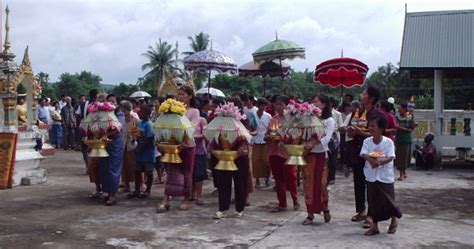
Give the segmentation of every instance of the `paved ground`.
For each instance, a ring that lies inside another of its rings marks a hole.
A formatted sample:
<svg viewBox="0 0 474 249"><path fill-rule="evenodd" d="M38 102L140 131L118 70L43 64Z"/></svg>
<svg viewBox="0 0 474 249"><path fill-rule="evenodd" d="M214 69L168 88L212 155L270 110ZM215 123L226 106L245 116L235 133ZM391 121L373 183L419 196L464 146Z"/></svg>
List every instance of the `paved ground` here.
<svg viewBox="0 0 474 249"><path fill-rule="evenodd" d="M163 187L155 185L150 199L129 200L121 193L119 205L108 207L87 197L93 186L89 184L79 153L59 151L55 156L44 160L43 167L49 171L49 180L42 185L18 187L12 190L0 190L0 248L144 248L167 247L304 247L339 248L424 248L443 247L474 248L474 167L462 169L448 168L442 171L424 172L410 170L408 180L396 183L397 199L404 215L400 222L398 233L390 236L384 232L374 237L364 237L360 224L350 222L354 207L352 180L340 175L330 190L330 208L334 219L328 224L324 224L321 217L317 217L316 224L309 226L299 225L305 216L304 211L273 214L268 211L276 204L275 193L270 189L260 189L251 195L251 204L241 219L230 218L218 221L211 218L217 208L217 198L211 195L212 189L210 180L204 187L206 206L194 206L188 211L177 211L178 200L173 201L171 210L165 214L155 214L155 209L163 194ZM389 223L381 223L381 229L385 230Z"/></svg>

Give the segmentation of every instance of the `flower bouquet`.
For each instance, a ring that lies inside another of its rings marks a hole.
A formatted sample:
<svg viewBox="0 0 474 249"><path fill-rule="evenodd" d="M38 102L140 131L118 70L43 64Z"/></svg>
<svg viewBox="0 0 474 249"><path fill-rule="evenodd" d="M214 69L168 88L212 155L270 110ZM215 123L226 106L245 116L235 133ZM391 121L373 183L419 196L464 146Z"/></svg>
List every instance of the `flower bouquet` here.
<svg viewBox="0 0 474 249"><path fill-rule="evenodd" d="M221 170L234 171L238 170L234 162L238 155L238 151L232 150L232 144L239 138L243 138L250 142L251 136L240 120L246 119L245 115L241 113L239 108L232 103L227 103L215 109L216 117L208 124L203 133L205 138L209 141L214 141L221 146L224 150L212 150L213 155L220 160L214 169Z"/></svg>
<svg viewBox="0 0 474 249"><path fill-rule="evenodd" d="M319 108L306 102L302 103L298 103L291 99L284 111L285 122L282 125L279 130L282 142L284 143L284 147L287 151L289 157L285 164L290 165L307 165L303 157L304 149L303 142L310 140L314 135L321 137L324 133L324 127L319 118L321 111Z"/></svg>
<svg viewBox="0 0 474 249"><path fill-rule="evenodd" d="M173 99L168 99L160 105L158 109L160 115L155 122L153 127L158 149L164 153L161 159L162 162L171 163L181 163L182 161L179 155L180 150L179 145L186 140L194 140L194 126L184 114L186 113L186 108L184 103Z"/></svg>
<svg viewBox="0 0 474 249"><path fill-rule="evenodd" d="M90 156L93 157L108 157L109 155L105 149L106 145L110 142L106 136L111 130L121 130L122 126L115 114L114 115L115 106L107 102L101 103L97 102L95 103L89 104L87 109L88 113L85 119L81 122L80 126L81 132L86 136L84 143L88 145L91 149Z"/></svg>

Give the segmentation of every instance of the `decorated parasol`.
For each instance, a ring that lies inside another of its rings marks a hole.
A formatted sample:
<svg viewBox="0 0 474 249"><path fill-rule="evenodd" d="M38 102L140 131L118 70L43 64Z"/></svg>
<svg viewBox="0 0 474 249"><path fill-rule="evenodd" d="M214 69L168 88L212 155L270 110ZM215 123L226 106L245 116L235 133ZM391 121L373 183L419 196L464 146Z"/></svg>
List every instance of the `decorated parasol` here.
<svg viewBox="0 0 474 249"><path fill-rule="evenodd" d="M316 66L314 74L314 81L333 87L340 87L341 91L341 98L343 94L343 87L352 87L358 85L363 85L368 69L367 65L358 60L351 58L347 57L343 57L341 53L341 58L336 58L325 61Z"/></svg>
<svg viewBox="0 0 474 249"><path fill-rule="evenodd" d="M190 70L208 74L208 83L207 85L208 89L208 93L210 93L211 83L211 71L216 71L220 73L226 73L237 74L238 71L237 66L234 62L232 58L218 51L213 50L211 44L211 49L197 52L189 56L184 59L184 66L186 70Z"/></svg>
<svg viewBox="0 0 474 249"><path fill-rule="evenodd" d="M282 60L289 59L291 60L296 58L300 58L305 59L305 48L304 48L293 42L285 40L278 39L278 35L276 33L276 38L273 42L268 43L254 51L252 55L255 62L266 62L276 60L278 60L280 68L280 74L282 77L282 83L283 85L284 73Z"/></svg>
<svg viewBox="0 0 474 249"><path fill-rule="evenodd" d="M280 69L279 62L277 59L272 61L262 62L257 63L254 61L249 62L239 67L239 77L257 77L261 76L263 79L263 95L266 96L266 76L273 77L282 77L282 79L288 76L292 71L291 67L287 64L282 62L282 69Z"/></svg>

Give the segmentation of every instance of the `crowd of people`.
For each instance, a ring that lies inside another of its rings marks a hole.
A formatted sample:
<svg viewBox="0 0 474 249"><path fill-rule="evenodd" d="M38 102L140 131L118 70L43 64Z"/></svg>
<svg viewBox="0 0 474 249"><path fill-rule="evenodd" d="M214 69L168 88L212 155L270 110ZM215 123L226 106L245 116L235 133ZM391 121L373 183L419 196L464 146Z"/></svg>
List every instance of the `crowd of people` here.
<svg viewBox="0 0 474 249"><path fill-rule="evenodd" d="M91 91L87 100L81 95L76 103L68 96L62 96L60 101L41 100L37 115L41 121L51 125L50 141L57 148L78 150L82 152L91 183L95 183L95 190L90 197L103 199L107 205L116 205L118 191L127 193L127 198L145 198L150 196L153 183L165 185L163 198L157 209L158 214L168 212L173 198L182 197L179 210L189 210L191 201L198 205L205 205L202 196L203 182L211 175L215 189L214 193L218 196L219 207L213 218L218 219L229 217L233 182L235 194L235 212L232 216L241 217L246 206L250 205L250 194L257 188L270 187L273 179L278 203L270 212L283 212L289 210L285 192L290 192L293 210L301 210L298 198L298 167L285 165L288 155L280 142L271 139L271 130L285 120L283 113L291 98L281 95L257 99L244 93L237 94L224 100L207 95L196 96L192 87L182 86L176 96L152 99L132 99ZM301 167L307 217L301 224L308 225L314 222L315 214L322 214L324 222L330 222L331 216L328 204L328 185L335 184L337 167L344 168L346 177L353 175L355 199L355 214L350 220L354 222L363 222L363 227L367 229L366 235L379 234L378 222L391 219L388 233L395 233L401 213L395 201L394 190L395 173L394 165L399 171L398 180L402 181L407 178L406 168L410 165L412 134L415 125L413 108L403 102L395 112L392 101L380 101L380 90L369 85L356 101L351 94L345 95L341 104L334 98L325 94L319 94L307 100L322 110L320 118L324 127L324 135L320 137L314 136L304 143L306 165ZM157 111L160 103L169 98L184 102L187 108L185 116L195 125L194 139L182 142L180 156L183 162L179 165L160 162L161 153L156 148L152 125L159 115ZM214 168L218 161L209 151L222 148L222 144L205 140L203 130L216 116L214 109L225 102L236 104L247 118L241 121L252 136L251 142L241 138L231 146L239 153L236 161L238 171L225 171ZM107 134L111 142L107 147L110 156L106 158L88 157L88 149L78 128L81 122L87 115L87 106L95 102L108 102L117 107L115 113L123 127ZM432 135L425 138L425 144L414 155L427 168L432 167L432 157L436 152ZM370 154L375 151L382 153L383 157L375 158ZM355 120L366 120L362 125ZM154 171L158 177L154 182Z"/></svg>

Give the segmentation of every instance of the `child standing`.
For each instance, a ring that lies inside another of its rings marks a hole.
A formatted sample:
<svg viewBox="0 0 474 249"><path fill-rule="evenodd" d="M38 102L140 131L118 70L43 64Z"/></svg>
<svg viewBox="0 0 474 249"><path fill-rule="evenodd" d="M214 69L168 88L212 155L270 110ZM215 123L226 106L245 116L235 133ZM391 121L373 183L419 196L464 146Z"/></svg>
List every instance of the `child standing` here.
<svg viewBox="0 0 474 249"><path fill-rule="evenodd" d="M369 132L372 135L364 140L360 155L365 160L364 173L367 183L368 209L368 215L372 218L373 222L371 228L364 234L369 236L379 234L378 222L391 219L391 222L388 231L389 234L395 234L398 224L397 218L401 218L402 215L395 202L394 187L394 176L393 161L395 157L395 147L393 141L389 138L382 135L385 131L387 124L386 118L382 116L378 116L369 121Z"/></svg>
<svg viewBox="0 0 474 249"><path fill-rule="evenodd" d="M153 172L155 164L155 154L154 135L152 131L152 123L149 118L151 114L151 107L145 104L141 105L138 113L140 120L137 124L138 133L139 133L137 140L137 147L135 151L135 191L128 196L131 197L137 197L144 198L149 196L151 191L151 187L153 182ZM142 171L146 177L146 188L144 192L140 192L140 188L142 183Z"/></svg>
<svg viewBox="0 0 474 249"><path fill-rule="evenodd" d="M193 186L191 196L191 200L196 200L196 205L203 205L204 203L201 198L202 189L202 185L204 180L208 179L207 172L207 145L205 140L203 136L203 130L207 123L206 119L200 116L198 122L196 125L194 136L196 146L195 163L193 173Z"/></svg>

